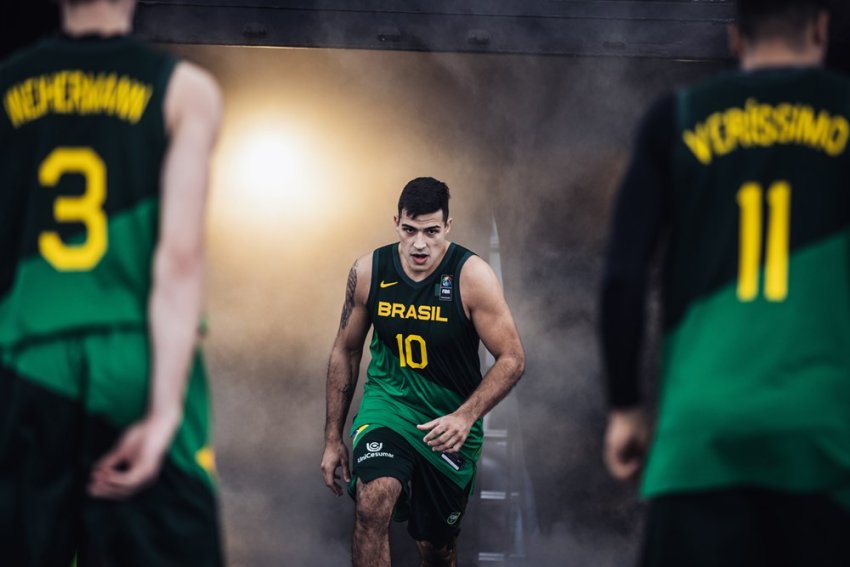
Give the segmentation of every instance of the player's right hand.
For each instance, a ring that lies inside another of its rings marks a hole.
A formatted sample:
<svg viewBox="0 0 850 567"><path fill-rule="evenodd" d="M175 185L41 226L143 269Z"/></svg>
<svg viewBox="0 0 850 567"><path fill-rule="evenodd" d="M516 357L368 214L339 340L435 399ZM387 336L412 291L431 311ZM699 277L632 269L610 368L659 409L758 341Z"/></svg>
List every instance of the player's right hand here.
<svg viewBox="0 0 850 567"><path fill-rule="evenodd" d="M609 472L615 479L623 481L636 479L642 470L644 463L650 436L650 430L648 420L643 410L639 408L625 410L613 410L610 414L605 439L604 460Z"/></svg>
<svg viewBox="0 0 850 567"><path fill-rule="evenodd" d="M347 448L341 440L326 441L323 457L321 464L321 468L325 484L332 492L338 496L342 495L344 491L344 487L338 484L339 476L337 469L341 468L342 474L342 480L347 484L351 479L349 467L349 457Z"/></svg>
<svg viewBox="0 0 850 567"><path fill-rule="evenodd" d="M89 494L94 497L119 500L129 498L143 488L156 480L180 418L159 419L155 417L148 417L133 424L125 431L113 448L93 465L88 487Z"/></svg>

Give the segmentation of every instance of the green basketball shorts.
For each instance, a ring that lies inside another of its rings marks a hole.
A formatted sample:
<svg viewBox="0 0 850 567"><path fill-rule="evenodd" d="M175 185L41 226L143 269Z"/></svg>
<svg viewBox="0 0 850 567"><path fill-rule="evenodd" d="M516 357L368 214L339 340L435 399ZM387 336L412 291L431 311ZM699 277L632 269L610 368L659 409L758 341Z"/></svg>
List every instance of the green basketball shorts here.
<svg viewBox="0 0 850 567"><path fill-rule="evenodd" d="M428 541L438 548L451 544L460 532L460 526L472 487L472 481L464 490L447 477L416 451L401 435L386 427L378 427L363 434L353 450L352 481L349 485L349 492L354 498L357 477L365 484L380 477L390 477L398 479L402 486L402 493L396 506L394 516L395 521L408 521L408 532L416 541Z"/></svg>
<svg viewBox="0 0 850 567"><path fill-rule="evenodd" d="M75 555L78 566L119 567L219 567L222 563L212 453L209 443L209 418L206 379L200 356L194 363L188 385L184 416L157 481L123 502L90 498L86 491L93 463L113 447L125 427L143 416L149 395L150 353L146 334L138 330L110 329L32 341L13 350L0 350L0 563L22 567L69 567Z"/></svg>

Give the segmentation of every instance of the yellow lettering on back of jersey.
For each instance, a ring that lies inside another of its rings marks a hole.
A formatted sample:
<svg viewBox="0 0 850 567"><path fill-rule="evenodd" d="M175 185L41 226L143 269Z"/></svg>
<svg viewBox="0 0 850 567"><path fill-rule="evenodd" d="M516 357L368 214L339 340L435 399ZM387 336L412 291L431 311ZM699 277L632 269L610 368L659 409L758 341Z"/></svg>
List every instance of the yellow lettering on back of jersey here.
<svg viewBox="0 0 850 567"><path fill-rule="evenodd" d="M95 74L78 70L62 70L53 73L25 79L9 88L3 95L3 106L13 126L17 128L50 114L107 115L134 124L140 121L153 94L153 87L129 76L112 73Z"/></svg>
<svg viewBox="0 0 850 567"><path fill-rule="evenodd" d="M715 158L727 155L739 149L755 147L770 147L774 145L796 145L807 146L835 158L845 152L850 138L850 121L844 116L831 114L825 110L816 111L813 107L799 103L793 104L785 102L774 105L759 102L753 98L749 98L744 107L732 107L712 114L689 130L682 131L682 140L693 155L702 165L710 165Z"/></svg>

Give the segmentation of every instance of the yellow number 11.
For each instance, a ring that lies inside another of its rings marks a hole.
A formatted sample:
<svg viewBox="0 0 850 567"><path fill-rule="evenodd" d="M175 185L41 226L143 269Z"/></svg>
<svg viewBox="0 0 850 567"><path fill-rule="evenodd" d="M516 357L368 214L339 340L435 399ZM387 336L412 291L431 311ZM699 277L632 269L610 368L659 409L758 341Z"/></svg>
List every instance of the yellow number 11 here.
<svg viewBox="0 0 850 567"><path fill-rule="evenodd" d="M778 181L771 184L767 192L767 199L769 210L769 222L766 251L764 295L768 301L781 302L786 298L788 290L788 272L790 209L791 187L786 181ZM754 301L758 294L759 272L762 243L762 230L763 187L758 183L750 182L744 184L737 193L737 200L740 210L740 234L739 267L737 290L737 298L743 302Z"/></svg>

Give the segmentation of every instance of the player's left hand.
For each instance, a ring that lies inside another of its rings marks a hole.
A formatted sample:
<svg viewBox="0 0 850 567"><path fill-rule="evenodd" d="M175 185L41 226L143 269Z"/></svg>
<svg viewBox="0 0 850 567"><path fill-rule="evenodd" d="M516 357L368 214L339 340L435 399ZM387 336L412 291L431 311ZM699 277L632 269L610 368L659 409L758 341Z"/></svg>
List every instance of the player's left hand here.
<svg viewBox="0 0 850 567"><path fill-rule="evenodd" d="M112 450L96 462L93 467L88 488L89 494L96 498L119 499L127 499L157 478L166 452L173 436L175 428L160 420L148 418L135 423L126 430Z"/></svg>
<svg viewBox="0 0 850 567"><path fill-rule="evenodd" d="M422 440L435 451L454 453L459 452L467 438L474 421L464 415L455 412L435 419L431 421L417 426L420 431L429 431Z"/></svg>

